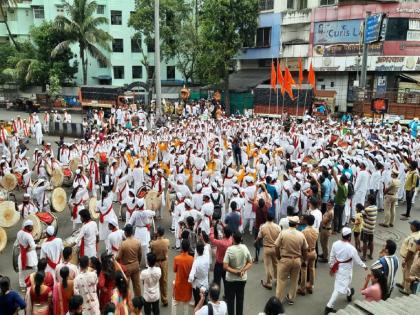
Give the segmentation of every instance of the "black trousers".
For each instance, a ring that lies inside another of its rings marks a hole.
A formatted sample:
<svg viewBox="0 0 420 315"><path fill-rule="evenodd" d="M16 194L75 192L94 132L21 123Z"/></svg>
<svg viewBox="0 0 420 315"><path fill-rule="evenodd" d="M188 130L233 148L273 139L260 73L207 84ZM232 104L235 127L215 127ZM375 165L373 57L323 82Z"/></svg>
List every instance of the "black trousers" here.
<svg viewBox="0 0 420 315"><path fill-rule="evenodd" d="M225 294L228 311L228 315L243 315L243 307L244 291L246 283L246 281L226 281L225 286L226 289ZM235 303L236 305L236 314L235 311Z"/></svg>
<svg viewBox="0 0 420 315"><path fill-rule="evenodd" d="M241 150L239 149L234 149L234 153L235 163L237 166L241 166L242 165L242 161Z"/></svg>
<svg viewBox="0 0 420 315"><path fill-rule="evenodd" d="M221 286L221 281L223 278L223 282L225 287L224 291L226 291L226 272L223 267L223 263L220 263L216 262L214 268L214 277L213 281L219 285L220 288Z"/></svg>
<svg viewBox="0 0 420 315"><path fill-rule="evenodd" d="M345 206L343 205L335 205L334 208L334 213L333 226L333 230L338 233L341 231L342 227L343 214Z"/></svg>
<svg viewBox="0 0 420 315"><path fill-rule="evenodd" d="M411 210L412 206L412 202L414 194L414 192L406 190L406 216L409 217L410 215Z"/></svg>
<svg viewBox="0 0 420 315"><path fill-rule="evenodd" d="M153 315L159 315L160 313L159 304L159 300L158 300L154 302L145 302L144 305L144 311L145 315L151 315L153 311Z"/></svg>

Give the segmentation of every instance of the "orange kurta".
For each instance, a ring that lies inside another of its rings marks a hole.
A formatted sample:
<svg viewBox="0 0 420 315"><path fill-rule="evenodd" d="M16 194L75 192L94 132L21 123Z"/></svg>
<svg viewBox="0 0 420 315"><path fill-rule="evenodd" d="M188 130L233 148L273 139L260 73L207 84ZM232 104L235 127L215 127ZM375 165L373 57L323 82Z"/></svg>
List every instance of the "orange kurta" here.
<svg viewBox="0 0 420 315"><path fill-rule="evenodd" d="M193 261L193 257L186 253L182 253L174 258L174 271L176 274L174 289L174 297L176 301L187 302L191 301L192 295L192 285L188 282L188 278L192 267Z"/></svg>

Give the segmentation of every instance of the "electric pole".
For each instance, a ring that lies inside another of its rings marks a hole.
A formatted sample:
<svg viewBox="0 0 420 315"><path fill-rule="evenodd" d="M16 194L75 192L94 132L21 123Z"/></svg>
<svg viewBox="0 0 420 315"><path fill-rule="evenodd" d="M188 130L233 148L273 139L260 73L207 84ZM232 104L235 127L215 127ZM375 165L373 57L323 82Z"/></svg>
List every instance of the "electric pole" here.
<svg viewBox="0 0 420 315"><path fill-rule="evenodd" d="M154 16L155 40L155 77L156 83L155 81L156 91L156 101L155 105L156 111L156 117L157 119L162 116L161 99L161 82L160 51L160 31L159 4L159 0L155 0Z"/></svg>
<svg viewBox="0 0 420 315"><path fill-rule="evenodd" d="M366 40L366 35L368 20L371 15L371 11L367 11L366 13L366 17L364 23L363 42L363 46L362 67L361 72L360 87L364 90L366 90L367 72L368 52L368 44Z"/></svg>

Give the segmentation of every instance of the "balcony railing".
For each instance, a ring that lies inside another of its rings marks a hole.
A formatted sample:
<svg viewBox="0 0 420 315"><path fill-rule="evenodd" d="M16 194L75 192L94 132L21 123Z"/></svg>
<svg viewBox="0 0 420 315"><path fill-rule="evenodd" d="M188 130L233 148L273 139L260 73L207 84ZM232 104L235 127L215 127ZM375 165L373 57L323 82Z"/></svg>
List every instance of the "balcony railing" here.
<svg viewBox="0 0 420 315"><path fill-rule="evenodd" d="M285 11L282 18L282 25L301 24L310 23L311 21L311 9L305 9L301 10Z"/></svg>

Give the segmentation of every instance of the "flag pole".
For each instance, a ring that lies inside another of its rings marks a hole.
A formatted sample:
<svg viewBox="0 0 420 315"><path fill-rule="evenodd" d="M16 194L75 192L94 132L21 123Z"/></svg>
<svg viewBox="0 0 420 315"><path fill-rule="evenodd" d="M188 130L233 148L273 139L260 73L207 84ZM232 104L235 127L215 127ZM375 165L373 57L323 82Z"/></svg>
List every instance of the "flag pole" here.
<svg viewBox="0 0 420 315"><path fill-rule="evenodd" d="M276 87L277 87L276 90L277 94L276 99L276 113L278 116L279 104L279 86L278 82L277 82ZM277 57L277 62L276 75L278 71L277 70L279 66L279 60ZM280 79L278 78L277 78L277 81Z"/></svg>
<svg viewBox="0 0 420 315"><path fill-rule="evenodd" d="M286 94L282 93L282 111L281 116L283 122L284 109L285 105L285 95ZM286 68L287 66L287 57L286 59ZM284 83L283 84L284 86Z"/></svg>
<svg viewBox="0 0 420 315"><path fill-rule="evenodd" d="M305 115L305 111L307 96L308 91L306 88L304 102L303 113L303 117Z"/></svg>
<svg viewBox="0 0 420 315"><path fill-rule="evenodd" d="M300 88L302 87L298 88L298 93L296 103L296 118L297 120L298 112L298 105L300 93Z"/></svg>
<svg viewBox="0 0 420 315"><path fill-rule="evenodd" d="M269 113L267 114L271 114L271 95L272 91L271 82L271 76L273 64L273 56L272 58L272 62L270 68L270 86L269 91L270 89L269 100Z"/></svg>

